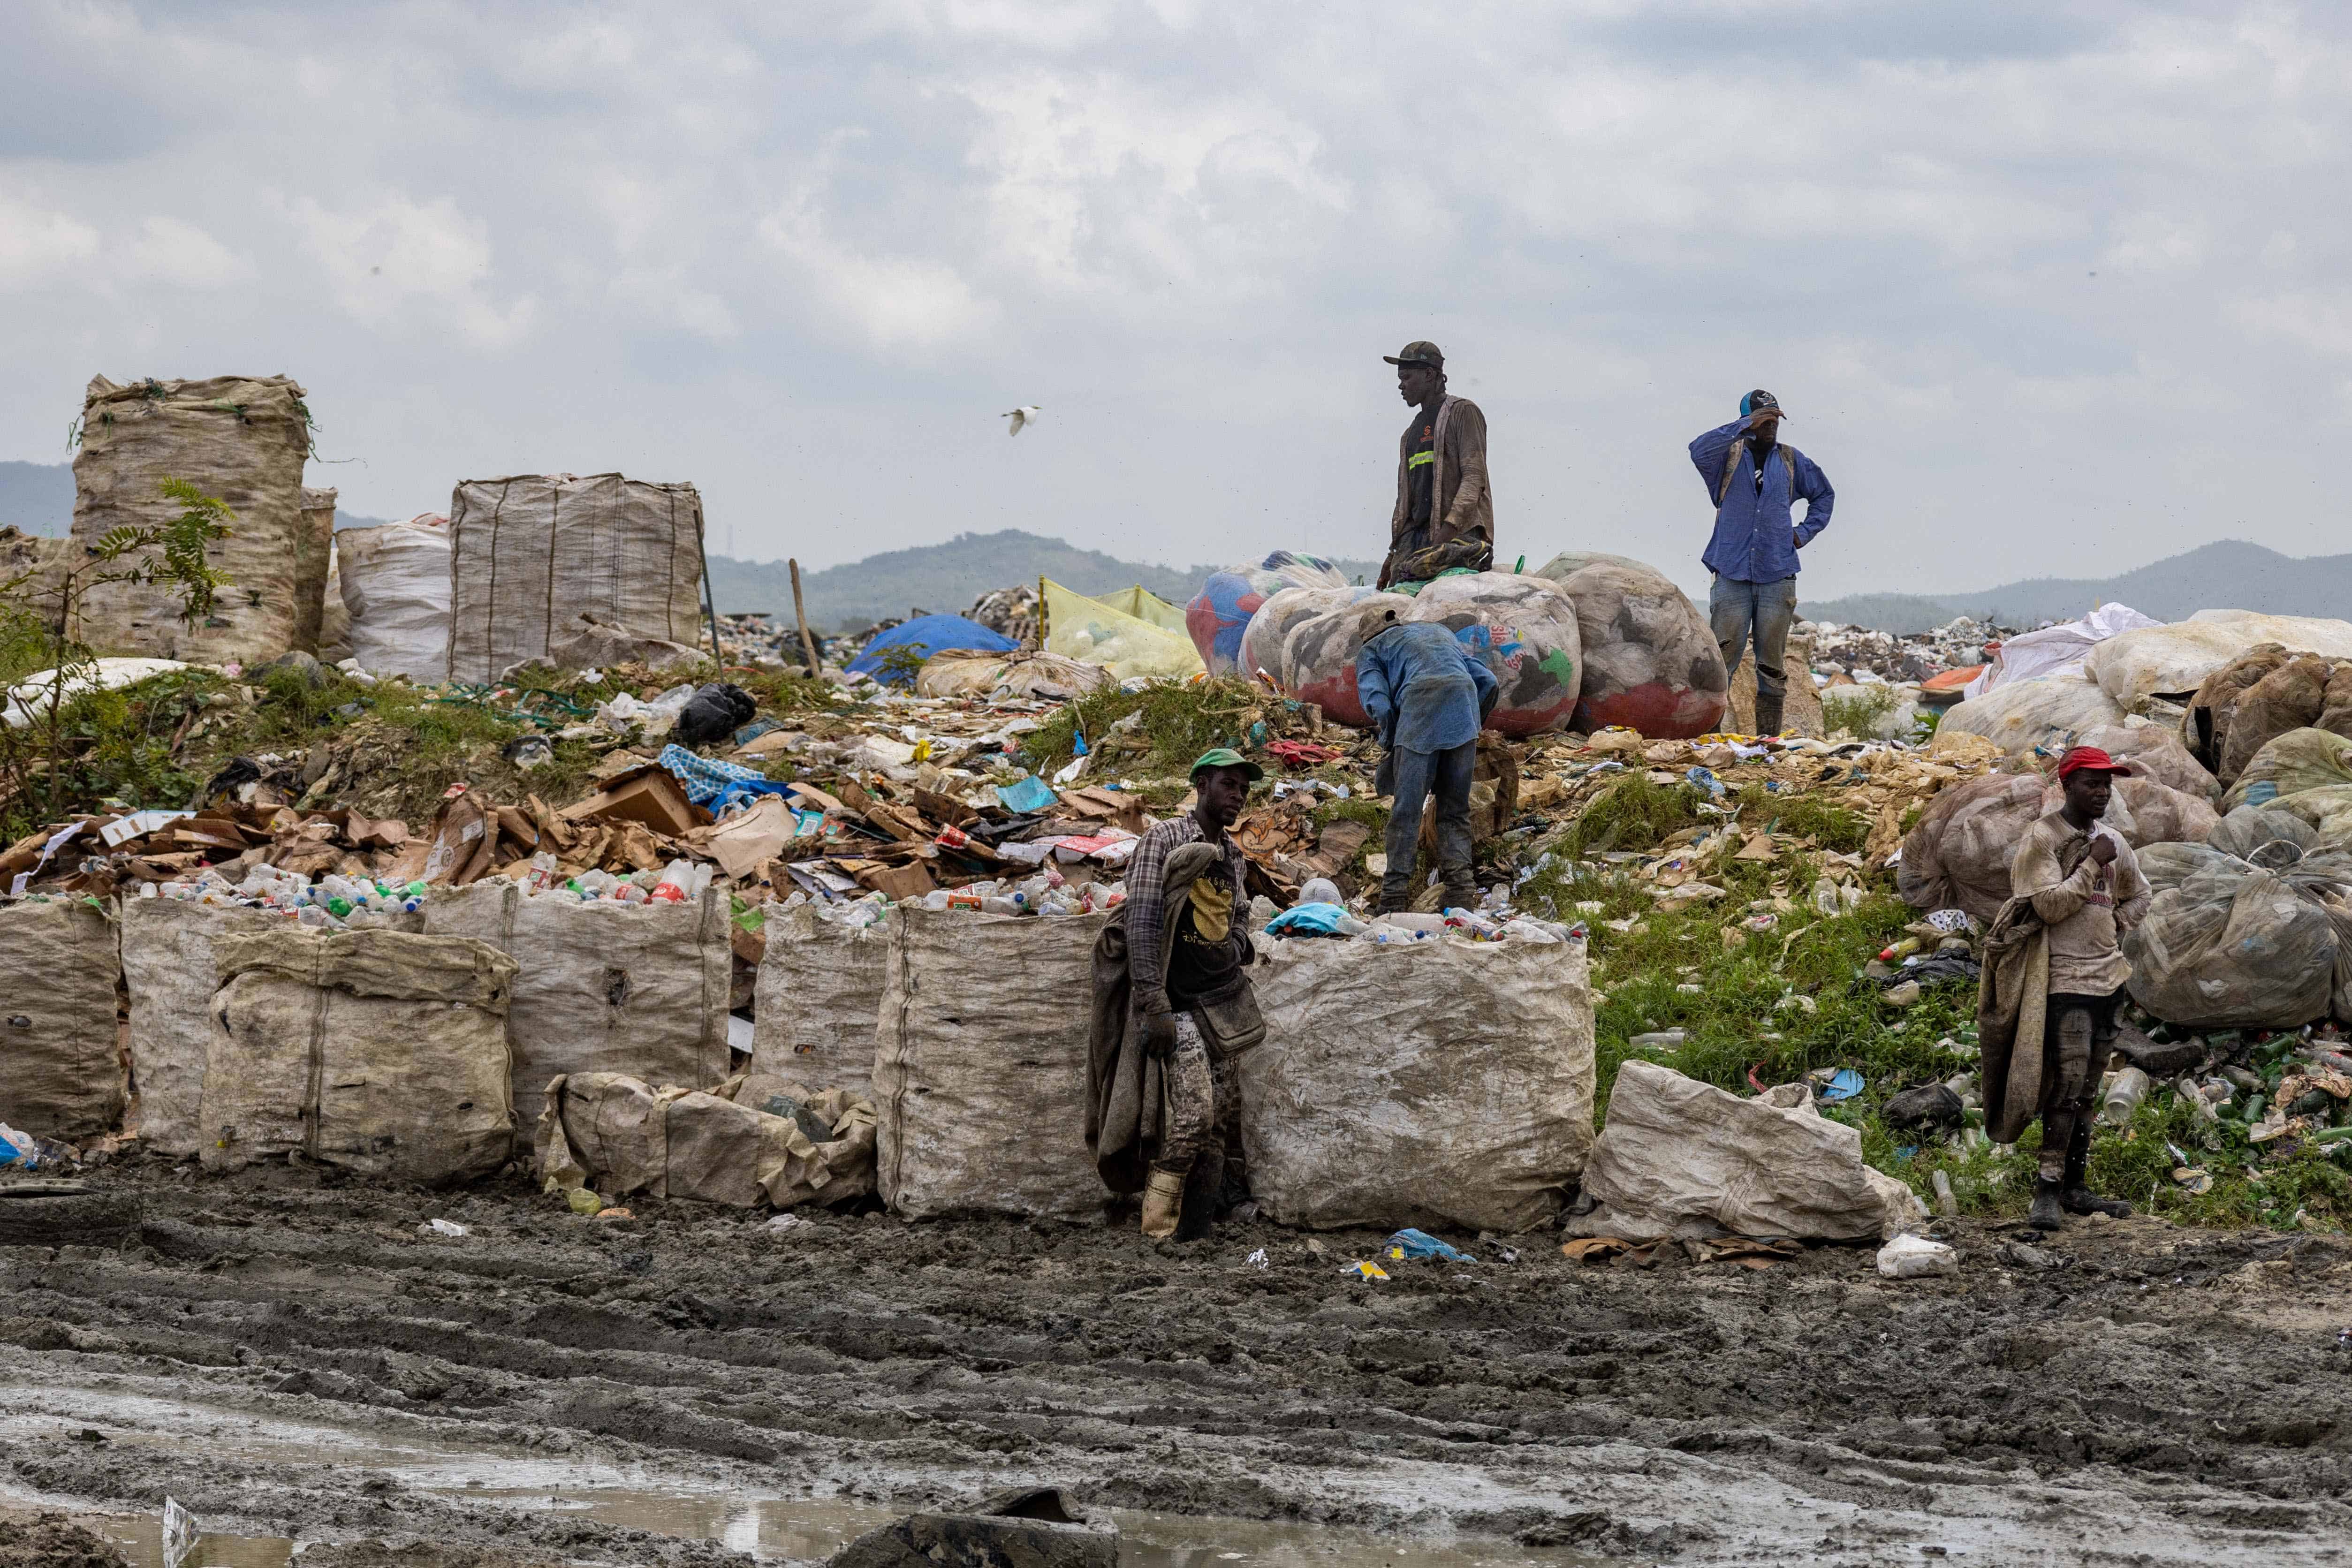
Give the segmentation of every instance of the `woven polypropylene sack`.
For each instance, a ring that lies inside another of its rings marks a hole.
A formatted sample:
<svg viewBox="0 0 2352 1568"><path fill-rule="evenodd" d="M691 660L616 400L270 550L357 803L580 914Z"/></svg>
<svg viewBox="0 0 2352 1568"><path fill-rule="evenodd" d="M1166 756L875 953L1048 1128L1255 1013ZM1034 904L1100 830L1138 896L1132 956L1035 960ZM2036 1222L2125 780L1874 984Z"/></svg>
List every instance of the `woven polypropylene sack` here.
<svg viewBox="0 0 2352 1568"><path fill-rule="evenodd" d="M872 1089L878 1121L877 1175L879 1195L894 1212L925 1218L961 1214L1005 1214L1084 1220L1100 1219L1107 1197L1086 1137L1093 944L1109 916L1024 917L899 906L893 918Z"/></svg>
<svg viewBox="0 0 2352 1568"><path fill-rule="evenodd" d="M1575 603L1565 589L1546 578L1506 572L1482 572L1441 577L1421 587L1401 620L1444 624L1495 675L1500 694L1484 727L1507 736L1521 737L1566 728L1573 718L1580 688L1583 658Z"/></svg>
<svg viewBox="0 0 2352 1568"><path fill-rule="evenodd" d="M2038 749L2062 750L2075 744L2083 734L2100 727L2122 726L2125 711L2094 682L2073 674L2008 683L1948 709L1938 727L1989 737L2011 756L2024 756Z"/></svg>
<svg viewBox="0 0 2352 1568"><path fill-rule="evenodd" d="M2320 829L2299 814L2271 806L2242 806L2221 818L2204 840L2210 847L2242 861L2272 870L2282 870L2298 862L2318 846Z"/></svg>
<svg viewBox="0 0 2352 1568"><path fill-rule="evenodd" d="M2095 646L2085 659L2085 670L2121 706L2135 707L2152 695L2178 697L2197 692L2208 677L2264 642L2336 658L2352 658L2352 622L2326 618L2276 616L2236 610L2208 610L2181 622L2124 632Z"/></svg>
<svg viewBox="0 0 2352 1568"><path fill-rule="evenodd" d="M2308 823L2316 831L2317 847L2322 852L2352 849L2352 783L2303 790L2273 799L2267 809L2290 813Z"/></svg>
<svg viewBox="0 0 2352 1568"><path fill-rule="evenodd" d="M1583 1176L1583 1191L1596 1206L1568 1222L1571 1232L1643 1242L1678 1236L1735 1235L1849 1240L1892 1235L1916 1217L1917 1207L1904 1184L1864 1165L1858 1130L1819 1115L1802 1084L1786 1084L1757 1098L1735 1095L1648 1061L1625 1061L1614 1081L1603 1128Z"/></svg>
<svg viewBox="0 0 2352 1568"><path fill-rule="evenodd" d="M1402 619L1413 603L1408 596L1384 593L1367 586L1286 589L1269 597L1251 619L1242 640L1243 674L1253 675L1263 672L1285 695L1302 703L1318 705L1329 720L1359 728L1371 725L1358 693L1356 661L1363 643L1392 612Z"/></svg>
<svg viewBox="0 0 2352 1568"><path fill-rule="evenodd" d="M2038 776L1990 775L1954 785L1937 794L1904 841L1897 869L1897 891L1909 904L1925 910L1958 906L1989 925L2011 894L2010 866L2021 834L2042 814L2043 783Z"/></svg>
<svg viewBox="0 0 2352 1568"><path fill-rule="evenodd" d="M206 564L226 576L211 613L192 623L183 621L181 601L167 586L120 581L94 586L81 601L81 639L102 654L141 654L211 664L266 662L297 645L303 472L310 443L303 389L285 376L137 382L123 388L98 376L88 387L74 470L77 492L71 535L79 547L94 547L114 529L156 528L178 517L184 507L162 491L164 478L181 478L236 513L229 536L208 547Z"/></svg>
<svg viewBox="0 0 2352 1568"><path fill-rule="evenodd" d="M67 576L82 557L73 539L27 535L14 527L0 527L0 603L55 615L58 601L57 595Z"/></svg>
<svg viewBox="0 0 2352 1568"><path fill-rule="evenodd" d="M284 926L285 916L236 907L218 907L163 898L128 898L121 903L121 960L129 1002L129 1048L139 1102L141 1146L174 1157L194 1155L204 1146L200 1113L210 1048L210 1001L216 986L215 944L224 937Z"/></svg>
<svg viewBox="0 0 2352 1568"><path fill-rule="evenodd" d="M752 1074L793 1080L814 1089L841 1088L870 1100L878 1025L889 944L887 924L862 928L819 919L806 904L772 915L763 926L766 945L757 977Z"/></svg>
<svg viewBox="0 0 2352 1568"><path fill-rule="evenodd" d="M1558 1215L1591 1148L1595 1063L1593 1004L1583 943L1475 943L1443 938L1404 945L1307 940L1277 941L1253 976L1267 1038L1238 1057L1244 1140L1253 1196L1278 1223L1312 1228L1426 1226L1521 1232Z"/></svg>
<svg viewBox="0 0 2352 1568"><path fill-rule="evenodd" d="M2155 898L2141 923L2123 938L2122 950L2133 967L2128 984L2133 999L2157 1018L2189 1028L2294 1028L2322 1016L2330 1009L2337 947L2334 926L2319 902L2301 896L2288 877L2231 862L2207 867Z"/></svg>
<svg viewBox="0 0 2352 1568"><path fill-rule="evenodd" d="M1631 727L1649 738L1689 738L1718 729L1727 710L1729 678L1706 616L1664 574L1638 560L1596 552L1566 552L1534 573L1560 583L1575 604L1583 666L1573 727L1588 733L1611 727Z"/></svg>
<svg viewBox="0 0 2352 1568"><path fill-rule="evenodd" d="M2144 723L2122 726L2099 727L2084 732L2076 743L2106 751L2116 760L2128 764L2141 776L2211 802L2220 800L2221 783L2192 756L2178 733L2169 727Z"/></svg>
<svg viewBox="0 0 2352 1568"><path fill-rule="evenodd" d="M303 487L296 538L294 649L316 655L322 645L326 590L333 557L334 522L339 491L331 487Z"/></svg>
<svg viewBox="0 0 2352 1568"><path fill-rule="evenodd" d="M125 1106L125 1087L117 1048L118 937L108 915L85 902L26 902L0 905L0 972L8 977L0 993L0 1118L21 1132L70 1141L104 1133L117 1125Z"/></svg>
<svg viewBox="0 0 2352 1568"><path fill-rule="evenodd" d="M701 643L702 507L693 485L647 483L605 473L598 476L538 475L463 482L455 488L450 510L452 609L447 679L488 683L518 663L551 658L590 627L604 633L693 646Z"/></svg>
<svg viewBox="0 0 2352 1568"><path fill-rule="evenodd" d="M1210 574L1200 592L1185 606L1185 628L1210 674L1233 674L1241 665L1243 638L1250 621L1271 595L1291 588L1337 589L1349 586L1344 574L1320 558L1277 549L1255 564L1235 565Z"/></svg>
<svg viewBox="0 0 2352 1568"><path fill-rule="evenodd" d="M606 900L584 903L559 895L529 896L512 883L496 881L430 892L425 906L426 932L478 938L511 956L519 965L508 1021L514 1047L513 1097L519 1125L530 1126L541 1113L547 1082L560 1074L608 1071L685 1088L708 1088L726 1078L730 1062L726 1024L733 974L726 896L714 887L698 903L632 904Z"/></svg>
<svg viewBox="0 0 2352 1568"><path fill-rule="evenodd" d="M217 988L208 1007L212 1023L202 1103L205 1167L234 1170L260 1158L299 1151L312 1161L374 1176L425 1182L472 1179L496 1171L511 1157L515 1126L508 1089L507 1005L516 964L481 941L380 930L310 931L282 921L273 929L223 937L215 946Z"/></svg>
<svg viewBox="0 0 2352 1568"><path fill-rule="evenodd" d="M437 683L447 678L451 603L451 535L446 519L436 514L422 514L403 523L343 530L337 538L339 591L349 616L348 639L352 657L372 674L403 675L418 682Z"/></svg>
<svg viewBox="0 0 2352 1568"><path fill-rule="evenodd" d="M2178 886L2199 872L2216 865L2228 864L2236 858L2209 843L2171 842L2153 844L2135 852L2142 874L2153 893L2161 893Z"/></svg>
<svg viewBox="0 0 2352 1568"><path fill-rule="evenodd" d="M2273 739L2252 757L2223 796L2223 807L2231 811L2245 804L2260 805L2306 790L2352 784L2352 739L2314 727L2292 730Z"/></svg>

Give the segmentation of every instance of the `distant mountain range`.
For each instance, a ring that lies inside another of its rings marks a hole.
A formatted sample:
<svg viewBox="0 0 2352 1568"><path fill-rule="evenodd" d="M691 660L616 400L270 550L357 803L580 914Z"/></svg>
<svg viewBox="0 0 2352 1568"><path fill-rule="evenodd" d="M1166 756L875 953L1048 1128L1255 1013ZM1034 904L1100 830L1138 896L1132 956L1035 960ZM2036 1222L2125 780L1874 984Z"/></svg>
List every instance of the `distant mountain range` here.
<svg viewBox="0 0 2352 1568"><path fill-rule="evenodd" d="M803 575L803 596L812 627L828 632L857 630L886 618L908 616L911 611L961 613L991 590L1036 583L1041 575L1082 593L1101 593L1139 585L1172 602L1182 603L1197 592L1206 577L1225 563L1175 569L1133 562L1015 529L989 534L965 533L941 544L888 552ZM713 554L709 559L714 601L722 612L765 611L788 618L793 611L788 566L783 562L752 563ZM1376 578L1380 562L1338 559L1331 563L1352 580Z"/></svg>
<svg viewBox="0 0 2352 1568"><path fill-rule="evenodd" d="M2160 620L2179 620L2204 608L2230 607L2281 614L2344 616L2352 612L2352 555L2291 558L2251 542L2225 539L2106 579L2032 579L1977 591L1925 595L1872 593L1801 604L1806 617L1906 632L1928 630L1963 615L2018 626L2074 617L2105 601L2119 601ZM986 591L1049 577L1081 592L1098 593L1139 584L1176 603L1190 598L1214 566L1175 569L1134 562L1016 529L990 534L963 534L941 544L893 551L803 574L803 592L812 626L826 633L856 629L914 611L961 612ZM0 462L0 522L47 536L68 532L75 493L70 465ZM713 554L709 559L714 596L721 612L763 611L790 616L791 583L784 563L744 561ZM1351 580L1373 580L1379 562L1345 559L1333 562ZM338 527L373 526L386 519L339 513Z"/></svg>
<svg viewBox="0 0 2352 1568"><path fill-rule="evenodd" d="M1877 627L1900 633L1929 630L1962 615L2024 627L2076 617L2103 602L2118 601L2161 621L2179 620L2205 608L2234 608L2275 614L2344 617L2352 611L2352 554L2294 559L2247 541L2224 539L2107 579L2032 579L1975 592L1934 595L1864 594L1802 604L1801 612L1810 619Z"/></svg>

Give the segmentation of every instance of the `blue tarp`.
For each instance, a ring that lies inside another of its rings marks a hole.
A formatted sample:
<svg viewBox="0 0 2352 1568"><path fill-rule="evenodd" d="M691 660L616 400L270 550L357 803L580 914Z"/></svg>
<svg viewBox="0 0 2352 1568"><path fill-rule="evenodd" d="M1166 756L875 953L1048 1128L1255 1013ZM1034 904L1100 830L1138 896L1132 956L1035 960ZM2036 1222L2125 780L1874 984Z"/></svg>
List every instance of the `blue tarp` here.
<svg viewBox="0 0 2352 1568"><path fill-rule="evenodd" d="M925 658L940 650L969 650L990 653L1011 653L1018 645L1002 634L965 617L950 614L934 614L916 618L877 636L845 668L850 674L877 674L883 653L898 646L915 646Z"/></svg>

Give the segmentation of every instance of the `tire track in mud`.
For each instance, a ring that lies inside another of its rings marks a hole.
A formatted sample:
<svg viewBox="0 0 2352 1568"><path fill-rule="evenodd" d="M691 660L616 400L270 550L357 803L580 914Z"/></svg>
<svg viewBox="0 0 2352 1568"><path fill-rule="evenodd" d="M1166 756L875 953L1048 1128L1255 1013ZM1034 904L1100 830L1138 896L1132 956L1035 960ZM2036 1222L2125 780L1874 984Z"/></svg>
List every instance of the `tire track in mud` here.
<svg viewBox="0 0 2352 1568"><path fill-rule="evenodd" d="M1692 1563L1861 1562L1937 1543L2003 1562L2321 1561L2347 1526L2352 1354L2334 1343L2347 1254L2315 1241L2207 1237L2145 1222L2069 1232L2067 1268L2012 1273L1979 1234L1957 1281L1881 1282L1865 1250L1821 1249L1783 1268L1578 1269L1530 1237L1517 1265L1400 1266L1385 1285L1339 1278L1374 1237L1306 1238L1257 1225L1188 1248L1150 1249L1128 1232L995 1221L922 1225L821 1215L780 1234L732 1211L647 1202L633 1225L583 1221L518 1186L440 1197L334 1185L297 1170L202 1185L149 1165L116 1174L147 1206L135 1245L15 1250L20 1285L0 1322L0 1375L50 1390L107 1387L296 1419L435 1434L518 1454L604 1453L763 1491L907 1500L1030 1479L1065 1481L1118 1508L1509 1537L1523 1544ZM272 1533L394 1532L679 1564L734 1560L723 1550L363 1482L346 1466L255 1465L193 1445L49 1445L13 1452L16 1485L92 1506L153 1506L165 1490ZM415 1234L427 1214L472 1226L459 1240Z"/></svg>

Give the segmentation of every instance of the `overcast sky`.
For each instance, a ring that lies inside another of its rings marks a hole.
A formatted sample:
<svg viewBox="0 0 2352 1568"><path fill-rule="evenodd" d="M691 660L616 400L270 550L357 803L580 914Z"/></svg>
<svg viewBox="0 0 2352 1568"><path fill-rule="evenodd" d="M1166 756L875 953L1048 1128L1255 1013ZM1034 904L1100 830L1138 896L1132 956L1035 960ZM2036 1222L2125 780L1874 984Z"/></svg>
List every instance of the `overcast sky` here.
<svg viewBox="0 0 2352 1568"><path fill-rule="evenodd" d="M1372 557L1384 549L1403 409L1381 355L1430 337L1488 419L1501 559L1575 546L1643 556L1693 585L1712 513L1684 447L1760 383L1839 490L1832 530L1805 552L1805 593L1972 588L2039 573L2102 574L2230 536L2301 555L2345 550L2341 476L2352 394L2350 7L1979 0L1965 5L1700 3L1210 5L988 0L606 6L11 4L0 75L0 457L58 462L87 378L288 372L305 384L346 510L389 517L446 507L454 481L522 471L610 471L701 486L714 549L819 565L1006 526L1177 565L1289 548ZM1008 441L1002 411L1043 404L1041 424Z"/></svg>

